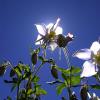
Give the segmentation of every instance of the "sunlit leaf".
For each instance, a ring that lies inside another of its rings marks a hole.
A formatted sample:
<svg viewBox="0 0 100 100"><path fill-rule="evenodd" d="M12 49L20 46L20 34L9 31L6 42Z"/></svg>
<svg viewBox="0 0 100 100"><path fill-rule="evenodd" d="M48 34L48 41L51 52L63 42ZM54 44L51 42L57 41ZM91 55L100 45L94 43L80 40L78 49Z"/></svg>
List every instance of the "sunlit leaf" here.
<svg viewBox="0 0 100 100"><path fill-rule="evenodd" d="M79 84L81 80L80 76L72 76L71 79L71 85L75 85Z"/></svg>
<svg viewBox="0 0 100 100"><path fill-rule="evenodd" d="M73 67L66 69L57 67L58 70L65 74L71 74L69 73L74 74L76 74L82 71L81 70L79 67Z"/></svg>
<svg viewBox="0 0 100 100"><path fill-rule="evenodd" d="M66 88L66 87L65 83L63 83L61 84L56 87L57 93L59 96L61 94L64 88Z"/></svg>
<svg viewBox="0 0 100 100"><path fill-rule="evenodd" d="M46 95L48 93L43 89L40 88L36 90L36 95Z"/></svg>
<svg viewBox="0 0 100 100"><path fill-rule="evenodd" d="M27 95L30 95L34 93L32 89L28 89Z"/></svg>
<svg viewBox="0 0 100 100"><path fill-rule="evenodd" d="M22 76L22 74L20 69L17 65L14 69L16 73L18 76L18 77Z"/></svg>
<svg viewBox="0 0 100 100"><path fill-rule="evenodd" d="M40 78L39 77L35 75L32 80L35 84L36 83L38 82Z"/></svg>

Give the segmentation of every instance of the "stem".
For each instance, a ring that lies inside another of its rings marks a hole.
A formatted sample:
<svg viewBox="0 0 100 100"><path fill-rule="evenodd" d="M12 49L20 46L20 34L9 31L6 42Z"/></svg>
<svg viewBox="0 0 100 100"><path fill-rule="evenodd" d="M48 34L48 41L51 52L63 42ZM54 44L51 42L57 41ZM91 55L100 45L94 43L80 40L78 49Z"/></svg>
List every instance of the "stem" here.
<svg viewBox="0 0 100 100"><path fill-rule="evenodd" d="M67 63L68 66L70 70L69 76L70 80L70 82L68 86L69 100L71 97L71 93L72 95L71 90L71 72L72 66L71 68L69 57L69 53L67 48L63 48L63 50Z"/></svg>
<svg viewBox="0 0 100 100"><path fill-rule="evenodd" d="M17 100L19 100L19 89L20 83L18 81L17 93Z"/></svg>
<svg viewBox="0 0 100 100"><path fill-rule="evenodd" d="M26 90L25 98L27 98L27 94L29 86L31 82L31 77L29 77L29 78ZM33 78L34 80L35 76L40 69L44 63L40 64L40 65L35 72L32 73L34 73Z"/></svg>

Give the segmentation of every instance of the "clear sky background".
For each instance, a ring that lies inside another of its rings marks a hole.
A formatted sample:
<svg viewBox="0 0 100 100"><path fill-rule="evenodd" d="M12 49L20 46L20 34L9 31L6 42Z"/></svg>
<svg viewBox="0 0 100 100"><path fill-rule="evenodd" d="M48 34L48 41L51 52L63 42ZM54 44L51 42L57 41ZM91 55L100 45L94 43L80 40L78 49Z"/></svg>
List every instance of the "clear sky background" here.
<svg viewBox="0 0 100 100"><path fill-rule="evenodd" d="M66 35L68 32L72 32L76 37L74 41L70 44L69 49L71 53L82 48L89 48L93 41L97 40L100 35L100 0L0 0L0 62L7 59L8 60L12 61L12 62L15 66L20 60L27 64L31 64L30 57L30 48L33 47L35 48L34 43L38 34L36 28L33 24L39 23L43 23L47 24L50 22L55 22L58 17L61 17L61 21L60 25L61 25L64 31L62 32ZM44 82L49 81L53 79L51 76L48 66L44 66L41 70L39 74L41 77L41 83L43 83L43 85L44 89L48 90L48 95L42 97L42 100L60 100L61 96L57 96L56 93L56 89L52 86L50 86ZM1 77L0 80L0 100L3 100L4 97L8 95L14 95L14 93L10 93L8 89L12 88L11 87L10 85L4 84L4 83ZM57 49L54 53L48 52L47 56L54 57L58 65L62 66L66 69L66 61L64 57L62 51L62 59L63 60L59 61L58 56L58 51ZM71 64L78 66L82 66L83 61L80 60L76 58L72 58ZM62 94L66 95L66 89ZM98 96L100 96L99 91L97 91Z"/></svg>

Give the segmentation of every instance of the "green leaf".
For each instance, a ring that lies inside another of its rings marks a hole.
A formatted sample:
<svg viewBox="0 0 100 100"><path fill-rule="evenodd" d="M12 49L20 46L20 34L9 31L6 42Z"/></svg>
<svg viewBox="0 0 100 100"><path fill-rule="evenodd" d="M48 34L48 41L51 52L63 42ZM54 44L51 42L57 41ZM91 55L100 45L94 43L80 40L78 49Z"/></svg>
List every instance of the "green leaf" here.
<svg viewBox="0 0 100 100"><path fill-rule="evenodd" d="M31 89L28 89L27 95L30 95L34 93L35 92Z"/></svg>
<svg viewBox="0 0 100 100"><path fill-rule="evenodd" d="M68 76L65 75L65 73L62 73L62 78L65 80L67 80Z"/></svg>
<svg viewBox="0 0 100 100"><path fill-rule="evenodd" d="M43 62L44 60L45 59L41 56L37 56L39 57L37 58Z"/></svg>
<svg viewBox="0 0 100 100"><path fill-rule="evenodd" d="M39 87L36 91L36 95L46 95L47 93L44 89L40 88Z"/></svg>
<svg viewBox="0 0 100 100"><path fill-rule="evenodd" d="M19 67L20 66L16 66L14 69L16 73L18 76L19 77L23 76L22 75L21 71Z"/></svg>
<svg viewBox="0 0 100 100"><path fill-rule="evenodd" d="M80 83L81 79L79 75L77 76L71 76L71 85L78 85Z"/></svg>
<svg viewBox="0 0 100 100"><path fill-rule="evenodd" d="M90 85L91 88L96 89L100 89L100 85L96 84L97 85Z"/></svg>
<svg viewBox="0 0 100 100"><path fill-rule="evenodd" d="M32 80L35 84L36 83L41 79L37 76L34 76Z"/></svg>
<svg viewBox="0 0 100 100"><path fill-rule="evenodd" d="M7 100L12 100L10 96L7 96Z"/></svg>
<svg viewBox="0 0 100 100"><path fill-rule="evenodd" d="M82 71L81 70L79 67L73 67L72 65L71 70L69 67L68 69L60 68L57 66L56 68L60 71L65 74L68 74L69 75L71 71L71 74L77 74Z"/></svg>
<svg viewBox="0 0 100 100"><path fill-rule="evenodd" d="M57 94L60 95L62 92L65 87L66 89L66 87L65 83L61 83L63 84L58 85L56 89L57 90Z"/></svg>
<svg viewBox="0 0 100 100"><path fill-rule="evenodd" d="M72 85L76 85L80 83L81 79L79 75L76 75L72 76L74 75L68 76L67 76L63 73L62 72L62 76L64 80L66 80L67 83Z"/></svg>

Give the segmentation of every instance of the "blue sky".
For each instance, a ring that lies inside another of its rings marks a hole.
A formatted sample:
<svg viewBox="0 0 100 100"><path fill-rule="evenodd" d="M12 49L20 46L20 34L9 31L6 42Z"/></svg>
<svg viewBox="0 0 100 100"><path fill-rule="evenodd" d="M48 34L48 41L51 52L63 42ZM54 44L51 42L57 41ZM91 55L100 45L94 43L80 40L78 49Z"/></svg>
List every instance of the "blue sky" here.
<svg viewBox="0 0 100 100"><path fill-rule="evenodd" d="M35 48L34 43L38 34L34 24L39 23L43 23L47 24L50 22L55 22L58 17L60 17L61 21L60 25L62 26L65 36L68 32L72 32L76 37L69 47L70 52L73 53L73 52L82 48L89 48L93 41L97 40L100 35L100 0L0 0L0 62L6 59L12 61L13 64L16 65L18 61L22 61L27 64L31 64L30 57L30 48L33 47ZM45 66L40 72L40 75L42 79L41 83L45 83L47 81L51 79L49 68ZM0 99L3 99L5 95L13 95L13 93L9 94L7 90L9 86L4 84L2 80L2 78L0 78ZM56 96L56 92L55 88L44 84L45 89L49 89L48 95L43 97L43 100L49 100L48 98L52 99L53 100L54 96ZM61 66L65 66L66 68L66 61L64 57L62 55L62 59L60 62L57 56L55 57L55 55L57 55L58 50L57 50L53 53L49 52L47 55L55 58L56 60L57 64ZM83 62L84 61L78 60L80 59L73 58L71 62L74 65L81 66ZM57 96L54 100L58 100L61 96ZM100 96L99 92L98 90L98 95Z"/></svg>

